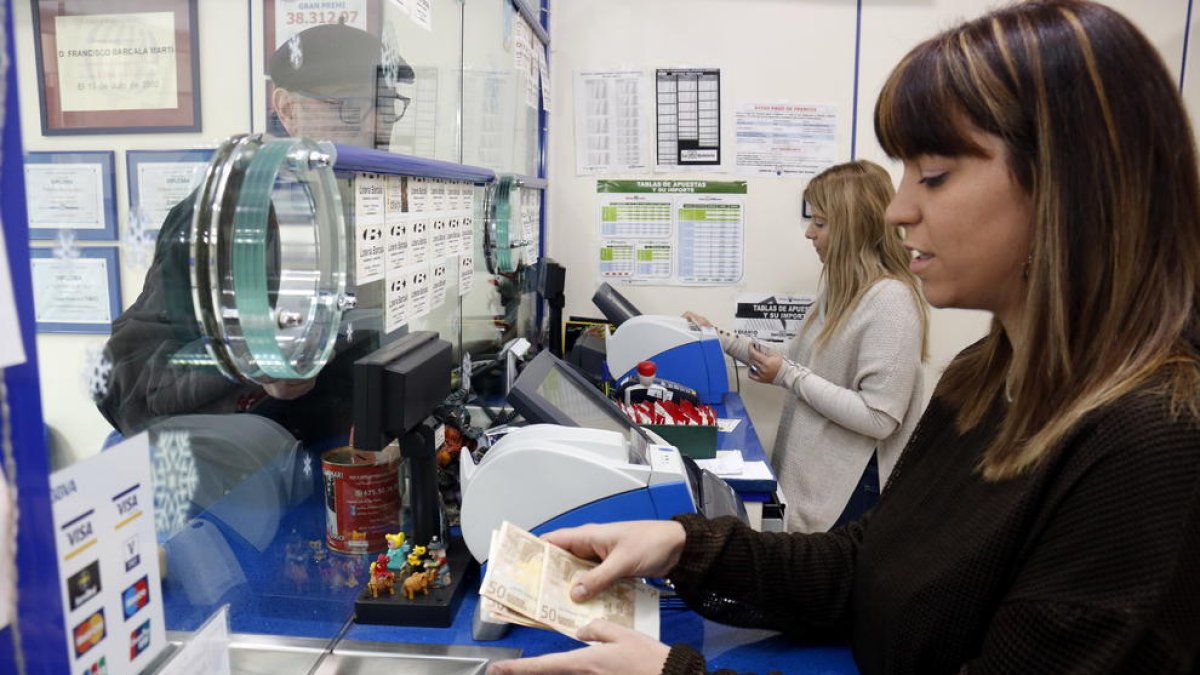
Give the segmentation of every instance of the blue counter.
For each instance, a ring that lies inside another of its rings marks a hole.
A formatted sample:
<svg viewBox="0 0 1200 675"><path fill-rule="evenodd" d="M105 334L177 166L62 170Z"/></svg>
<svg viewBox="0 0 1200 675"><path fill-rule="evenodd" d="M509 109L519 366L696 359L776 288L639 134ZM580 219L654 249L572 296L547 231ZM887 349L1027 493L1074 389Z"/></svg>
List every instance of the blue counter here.
<svg viewBox="0 0 1200 675"><path fill-rule="evenodd" d="M764 461L770 470L769 460L739 393L735 392L727 392L721 405L714 406L720 418L739 419L740 423L731 432L718 434L717 446L718 450L740 450L745 462ZM753 480L730 477L724 478L745 501L768 502L778 486L772 470L771 478L767 480Z"/></svg>
<svg viewBox="0 0 1200 675"><path fill-rule="evenodd" d="M324 545L325 519L318 450L310 449L300 463L314 469L305 475L312 488L301 501L276 514L256 509L260 501L254 487L234 489L225 499L247 503L243 508L210 509L166 543L168 576L163 587L168 630L194 631L223 604L230 604L230 628L233 632L361 641L516 647L529 656L578 648L582 643L552 632L515 626L501 641L477 642L471 638L471 619L478 601L478 574L470 579L466 595L450 628L429 628L350 624L356 598L366 581L368 557L330 553ZM708 656L711 667L736 668L739 672L858 673L846 647L803 648L772 633L733 628L706 621L688 609L663 606L661 639L668 644L687 643ZM739 396L728 395L719 414L743 419L733 433L720 434L719 447L742 449L748 462L766 458ZM244 518L276 529L262 551L239 533L245 531ZM195 587L190 575L209 575L205 583L219 590L222 579L229 590L211 598ZM208 541L219 533L217 546ZM740 494L753 499L753 490ZM228 554L216 550L228 545Z"/></svg>

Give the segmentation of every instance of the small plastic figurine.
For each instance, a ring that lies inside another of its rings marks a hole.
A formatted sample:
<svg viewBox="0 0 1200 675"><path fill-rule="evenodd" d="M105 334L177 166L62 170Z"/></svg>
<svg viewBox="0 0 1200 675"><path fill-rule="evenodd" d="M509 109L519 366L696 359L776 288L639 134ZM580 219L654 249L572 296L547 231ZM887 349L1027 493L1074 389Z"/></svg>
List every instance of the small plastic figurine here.
<svg viewBox="0 0 1200 675"><path fill-rule="evenodd" d="M407 562L410 568L415 571L422 567L423 558L426 553L426 546L415 546L407 557Z"/></svg>
<svg viewBox="0 0 1200 675"><path fill-rule="evenodd" d="M388 558L387 567L394 572L399 572L404 568L411 545L406 540L406 536L402 531L394 534L385 534L388 549L385 556Z"/></svg>
<svg viewBox="0 0 1200 675"><path fill-rule="evenodd" d="M395 595L395 576L388 568L388 559L386 554L380 554L377 560L370 565L370 578L367 585L371 592L373 598L378 598L381 591L385 591L390 595ZM405 584L407 594L407 581Z"/></svg>
<svg viewBox="0 0 1200 675"><path fill-rule="evenodd" d="M451 582L451 577L445 543L435 536L431 541L428 547L428 557L424 564L425 570L435 570L437 573L433 588L443 588L449 586Z"/></svg>
<svg viewBox="0 0 1200 675"><path fill-rule="evenodd" d="M436 574L436 571L430 571L414 573L405 579L403 583L404 594L408 600L413 600L415 592L420 592L425 595L428 595L428 589Z"/></svg>
<svg viewBox="0 0 1200 675"><path fill-rule="evenodd" d="M294 592L300 592L308 586L308 555L306 547L303 541L297 539L286 543L284 577L291 582Z"/></svg>

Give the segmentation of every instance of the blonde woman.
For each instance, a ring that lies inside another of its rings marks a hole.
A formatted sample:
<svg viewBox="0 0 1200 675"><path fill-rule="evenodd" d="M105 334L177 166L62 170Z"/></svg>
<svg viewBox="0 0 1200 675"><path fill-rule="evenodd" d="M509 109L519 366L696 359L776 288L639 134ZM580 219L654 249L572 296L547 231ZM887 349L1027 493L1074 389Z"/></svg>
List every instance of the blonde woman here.
<svg viewBox="0 0 1200 675"><path fill-rule="evenodd" d="M878 501L879 494L919 418L924 403L922 365L926 352L928 312L898 228L884 224L884 213L894 193L890 177L882 167L863 160L832 166L813 178L803 194L813 215L806 233L823 265L821 291L798 336L787 344L783 352L760 348L750 339L721 332L722 346L732 357L751 366L751 379L783 387L790 393L781 414L772 462L788 504L788 530L800 532L823 531L859 518ZM701 325L711 325L705 318L689 312L684 316Z"/></svg>
<svg viewBox="0 0 1200 675"><path fill-rule="evenodd" d="M874 118L883 149L904 162L904 177L887 214L890 222L904 227L914 267L931 305L991 311L995 319L989 335L960 354L943 376L878 507L864 519L832 532L802 535L753 532L735 519L679 516L674 520L587 526L548 533L550 543L604 562L580 577L573 597L585 601L618 578L667 576L688 605L711 620L781 631L800 641L849 642L861 673L1194 674L1200 670L1200 191L1196 148L1178 87L1155 48L1126 18L1102 4L1069 0L1034 0L999 10L921 43L900 62L883 87ZM687 644L669 647L615 623L596 621L578 632L588 649L493 665L489 673L701 673L706 659Z"/></svg>

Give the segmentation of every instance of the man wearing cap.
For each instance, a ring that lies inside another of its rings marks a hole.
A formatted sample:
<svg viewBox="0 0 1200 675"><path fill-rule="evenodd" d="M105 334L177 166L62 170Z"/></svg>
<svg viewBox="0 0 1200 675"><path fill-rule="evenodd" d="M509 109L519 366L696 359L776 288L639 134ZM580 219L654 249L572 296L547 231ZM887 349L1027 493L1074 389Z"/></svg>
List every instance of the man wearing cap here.
<svg viewBox="0 0 1200 675"><path fill-rule="evenodd" d="M369 147L386 148L390 140L392 126L406 111L409 99L396 93L396 84L413 82L413 70L396 54L382 60L383 45L375 36L342 24L328 24L307 29L284 43L272 56L269 67L274 89L271 99L272 108L288 135Z"/></svg>
<svg viewBox="0 0 1200 675"><path fill-rule="evenodd" d="M319 438L348 429L350 417L350 354L341 353L313 380L271 382L263 386L226 380L213 366L195 365L179 355L205 353L192 314L189 273L189 233L195 193L171 209L160 231L152 263L137 301L116 320L104 353L112 367L107 387L96 393L96 403L104 417L125 436L140 431L156 419L183 414L249 412L271 418L302 440ZM397 94L395 85L413 81L413 70L395 54L385 59L382 41L366 32L340 23L309 28L288 40L271 56L269 67L274 89L271 98L273 112L286 135L383 149L389 142L393 124L406 111L408 99Z"/></svg>

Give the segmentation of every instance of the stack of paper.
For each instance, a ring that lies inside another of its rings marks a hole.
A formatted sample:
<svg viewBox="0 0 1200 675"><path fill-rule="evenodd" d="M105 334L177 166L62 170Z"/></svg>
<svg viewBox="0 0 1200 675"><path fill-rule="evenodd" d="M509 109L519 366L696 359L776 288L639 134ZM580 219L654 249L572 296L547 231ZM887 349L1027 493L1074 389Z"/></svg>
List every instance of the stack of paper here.
<svg viewBox="0 0 1200 675"><path fill-rule="evenodd" d="M657 639L659 634L659 612L658 591L643 582L631 580L621 580L586 602L578 603L571 599L570 591L581 575L598 564L578 558L563 550L546 542L506 521L499 530L492 533L487 571L480 590L483 619L494 622L505 622L554 630L575 638L581 628L593 620L601 618L638 631Z"/></svg>

